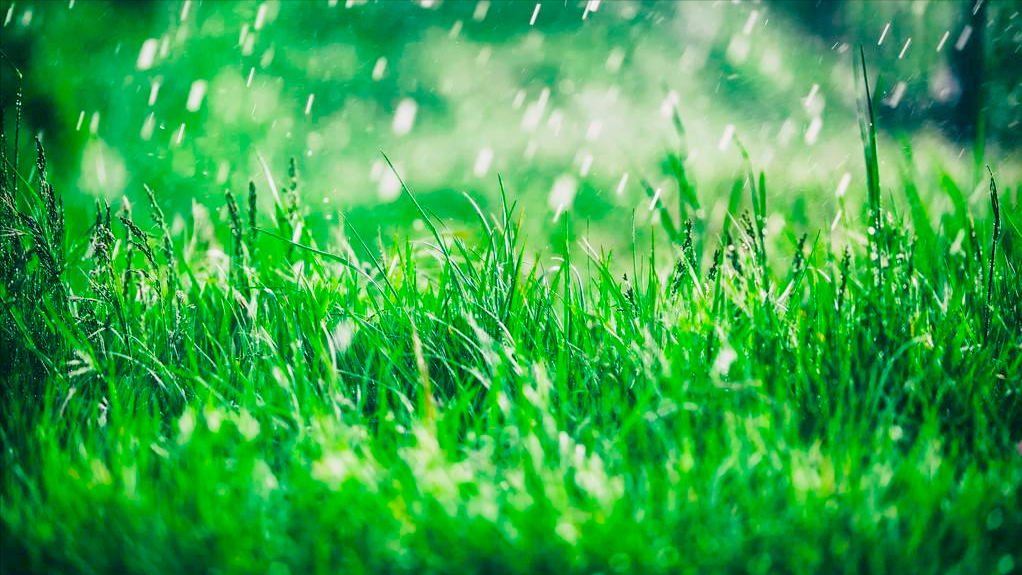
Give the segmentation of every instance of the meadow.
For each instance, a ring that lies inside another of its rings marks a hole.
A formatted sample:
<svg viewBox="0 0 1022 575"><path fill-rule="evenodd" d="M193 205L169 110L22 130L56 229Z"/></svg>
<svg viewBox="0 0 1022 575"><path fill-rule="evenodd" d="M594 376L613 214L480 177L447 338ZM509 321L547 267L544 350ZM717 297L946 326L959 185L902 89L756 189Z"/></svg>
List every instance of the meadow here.
<svg viewBox="0 0 1022 575"><path fill-rule="evenodd" d="M769 176L752 166L734 184L723 222L710 222L687 175L684 149L672 155L679 205L651 199L660 221L649 246L621 256L581 241L565 242L552 260L536 257L518 231L523 217L498 179L501 207L490 214L463 197L477 214L475 234L453 234L427 212L402 180L402 200L419 213L424 230L385 244L345 227L328 246L309 237L295 163L250 184L248 197L225 196L225 226L201 221L172 234L156 188L145 208L98 203L87 236L69 238L60 191L51 186L42 144L33 164L4 141L0 185L3 413L0 481L3 571L10 573L1012 573L1022 570L1022 353L1018 189L987 175L981 213L949 176L905 173L896 208L881 188L872 98L864 98L860 149L867 174L864 201L802 233L765 234ZM924 207L937 196L949 196L955 209L933 223ZM274 198L275 218L259 214L260 193Z"/></svg>

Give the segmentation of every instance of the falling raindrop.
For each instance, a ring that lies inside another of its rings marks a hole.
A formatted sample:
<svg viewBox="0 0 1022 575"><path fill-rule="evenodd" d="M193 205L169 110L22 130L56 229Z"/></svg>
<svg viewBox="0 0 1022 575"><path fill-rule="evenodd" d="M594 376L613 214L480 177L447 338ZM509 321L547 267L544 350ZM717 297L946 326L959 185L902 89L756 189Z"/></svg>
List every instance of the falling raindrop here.
<svg viewBox="0 0 1022 575"><path fill-rule="evenodd" d="M842 198L846 193L851 181L851 175L849 172L845 172L840 181L835 192L837 198Z"/></svg>
<svg viewBox="0 0 1022 575"><path fill-rule="evenodd" d="M387 59L381 56L377 60L372 70L371 76L374 81L378 81L383 78L386 70L387 64Z"/></svg>
<svg viewBox="0 0 1022 575"><path fill-rule="evenodd" d="M880 46L883 44L889 31L891 27L891 22L887 22L882 32L877 45Z"/></svg>
<svg viewBox="0 0 1022 575"><path fill-rule="evenodd" d="M621 177L618 183L615 194L618 196L622 195L627 184L629 179L629 175L628 172L624 172Z"/></svg>
<svg viewBox="0 0 1022 575"><path fill-rule="evenodd" d="M136 68L141 71L147 70L151 68L155 59L159 46L159 40L155 38L149 38L143 42L142 46L139 53L136 64Z"/></svg>
<svg viewBox="0 0 1022 575"><path fill-rule="evenodd" d="M570 209L576 196L578 183L575 177L569 174L561 174L555 181L549 195L549 204L551 208L558 208L563 207Z"/></svg>
<svg viewBox="0 0 1022 575"><path fill-rule="evenodd" d="M403 136L409 133L412 129L415 122L417 111L417 104L412 98L404 98L399 103L394 115L392 130L395 135L399 136Z"/></svg>
<svg viewBox="0 0 1022 575"><path fill-rule="evenodd" d="M530 19L529 25L532 26L535 24L538 15L540 10L541 4L537 3L535 6L534 10Z"/></svg>
<svg viewBox="0 0 1022 575"><path fill-rule="evenodd" d="M901 51L899 54L898 59L903 59L912 42L911 36L910 38L908 38Z"/></svg>
<svg viewBox="0 0 1022 575"><path fill-rule="evenodd" d="M819 134L822 128L822 118L817 115L811 122L805 134L804 140L806 144L813 145L817 142Z"/></svg>
<svg viewBox="0 0 1022 575"><path fill-rule="evenodd" d="M486 18L490 5L489 0L479 0L477 3L473 13L473 19L478 22L482 21Z"/></svg>
<svg viewBox="0 0 1022 575"><path fill-rule="evenodd" d="M735 133L736 127L732 124L728 124L725 128L724 132L718 145L718 150L723 151L727 148L731 141Z"/></svg>
<svg viewBox="0 0 1022 575"><path fill-rule="evenodd" d="M197 80L192 83L187 99L186 108L189 112L195 112L200 109L208 87L208 83L204 80Z"/></svg>
<svg viewBox="0 0 1022 575"><path fill-rule="evenodd" d="M967 44L971 36L973 29L971 25L966 25L963 29L955 44L955 49L958 51L962 51Z"/></svg>
<svg viewBox="0 0 1022 575"><path fill-rule="evenodd" d="M476 177L483 177L488 173L494 156L493 150L487 146L479 150L474 166L473 172Z"/></svg>

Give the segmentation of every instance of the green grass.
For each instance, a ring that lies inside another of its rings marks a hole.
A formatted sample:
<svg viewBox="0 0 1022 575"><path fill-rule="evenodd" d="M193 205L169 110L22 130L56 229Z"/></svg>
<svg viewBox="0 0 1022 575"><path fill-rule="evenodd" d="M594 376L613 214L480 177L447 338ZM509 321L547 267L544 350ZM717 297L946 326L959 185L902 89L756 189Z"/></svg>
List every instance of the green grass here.
<svg viewBox="0 0 1022 575"><path fill-rule="evenodd" d="M874 120L870 110L863 125L869 187L859 220L854 214L768 235L767 175L753 171L735 185L724 222L709 221L712 198L701 198L685 175L684 152L671 158L681 195L677 227L666 204L656 200L667 235L623 258L600 252L587 242L565 243L554 257L534 258L518 232L523 214L505 198L497 214L479 212L476 237L449 233L405 190L427 233L384 245L344 227L334 242L316 242L306 228L293 164L272 222L254 211L266 185L253 184L246 199L227 195L224 225L195 220L177 235L159 207L160 190L151 191L148 210L99 206L87 235L69 236L59 195L48 183L42 146L34 169L20 169L4 143L0 181L0 368L2 405L0 485L4 573L1018 573L1022 562L1022 288L1017 189L998 192L991 173L991 203L967 202L948 175L906 183L892 193L912 206L907 218L881 199ZM921 206L946 192L957 209L934 226Z"/></svg>

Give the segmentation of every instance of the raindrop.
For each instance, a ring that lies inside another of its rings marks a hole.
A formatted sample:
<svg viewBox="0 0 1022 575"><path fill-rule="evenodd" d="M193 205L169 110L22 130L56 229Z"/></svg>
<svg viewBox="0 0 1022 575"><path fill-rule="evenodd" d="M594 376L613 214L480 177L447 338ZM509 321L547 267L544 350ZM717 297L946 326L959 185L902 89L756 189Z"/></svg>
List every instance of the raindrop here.
<svg viewBox="0 0 1022 575"><path fill-rule="evenodd" d="M628 172L624 172L621 177L619 181L615 192L617 196L621 196L629 180L629 176Z"/></svg>
<svg viewBox="0 0 1022 575"><path fill-rule="evenodd" d="M907 89L907 83L903 81L899 81L896 85L892 93L885 103L892 108L896 108L900 103Z"/></svg>
<svg viewBox="0 0 1022 575"><path fill-rule="evenodd" d="M314 100L314 94L310 94L307 99L304 112L306 116L310 115Z"/></svg>
<svg viewBox="0 0 1022 575"><path fill-rule="evenodd" d="M414 124L417 112L417 104L412 98L403 98L400 102L395 112L392 127L394 134L398 136L402 136L408 134L411 130Z"/></svg>
<svg viewBox="0 0 1022 575"><path fill-rule="evenodd" d="M142 46L139 53L136 64L136 68L141 71L147 70L151 68L155 59L159 45L159 40L155 38L149 38L143 42Z"/></svg>
<svg viewBox="0 0 1022 575"><path fill-rule="evenodd" d="M474 166L473 172L476 177L483 177L488 173L494 156L493 150L487 146L479 150Z"/></svg>
<svg viewBox="0 0 1022 575"><path fill-rule="evenodd" d="M805 139L806 144L813 145L816 143L820 132L822 128L822 117L815 117L811 122L805 134Z"/></svg>
<svg viewBox="0 0 1022 575"><path fill-rule="evenodd" d="M912 41L911 37L909 38L908 38L901 51L899 54L898 59L903 59L907 51L910 46Z"/></svg>
<svg viewBox="0 0 1022 575"><path fill-rule="evenodd" d="M889 31L891 27L891 22L887 22L882 32L877 45L879 46L883 44Z"/></svg>
<svg viewBox="0 0 1022 575"><path fill-rule="evenodd" d="M254 76L255 70L254 66L252 69L251 67L248 75L246 79L246 87L251 87Z"/></svg>
<svg viewBox="0 0 1022 575"><path fill-rule="evenodd" d="M967 44L971 36L973 29L971 25L966 25L963 29L955 44L955 49L959 51L963 50Z"/></svg>
<svg viewBox="0 0 1022 575"><path fill-rule="evenodd" d="M185 123L182 123L177 131L174 143L175 145L179 145L182 143L185 131Z"/></svg>
<svg viewBox="0 0 1022 575"><path fill-rule="evenodd" d="M479 0L477 3L473 13L473 19L479 23L485 19L490 6L489 0Z"/></svg>
<svg viewBox="0 0 1022 575"><path fill-rule="evenodd" d="M371 76L374 81L378 81L383 78L386 70L387 64L387 58L380 56L382 57L378 58L372 70L372 74Z"/></svg>
<svg viewBox="0 0 1022 575"><path fill-rule="evenodd" d="M452 26L449 32L449 38L453 39L457 38L462 30L463 26L463 22L460 20L456 20Z"/></svg>
<svg viewBox="0 0 1022 575"><path fill-rule="evenodd" d="M563 207L570 208L576 196L578 185L576 178L572 175L568 174L563 174L556 179L551 190L549 197L549 203L550 207L559 209Z"/></svg>
<svg viewBox="0 0 1022 575"><path fill-rule="evenodd" d="M254 29L258 31L262 29L266 22L268 7L266 3L262 3L258 8L254 25Z"/></svg>
<svg viewBox="0 0 1022 575"><path fill-rule="evenodd" d="M91 135L97 135L100 121L100 115L98 111L92 114L90 122L89 130Z"/></svg>
<svg viewBox="0 0 1022 575"><path fill-rule="evenodd" d="M144 122L140 131L140 136L142 140L149 141L154 133L156 123L154 113L150 112L150 113L146 118Z"/></svg>
<svg viewBox="0 0 1022 575"><path fill-rule="evenodd" d="M724 132L718 145L719 151L724 151L727 147L731 141L735 133L735 125L729 123L725 128Z"/></svg>
<svg viewBox="0 0 1022 575"><path fill-rule="evenodd" d="M946 42L949 38L950 34L949 30L945 31L938 44L936 48L936 52L941 52Z"/></svg>
<svg viewBox="0 0 1022 575"><path fill-rule="evenodd" d="M749 16L744 26L743 30L743 34L747 35L751 34L759 15L759 10L752 10L749 14Z"/></svg>
<svg viewBox="0 0 1022 575"><path fill-rule="evenodd" d="M849 172L845 172L840 181L835 192L837 198L842 198L846 193L851 181L851 175Z"/></svg>
<svg viewBox="0 0 1022 575"><path fill-rule="evenodd" d="M614 73L618 72L621 68L625 57L624 51L617 47L616 47L611 50L606 63L606 68L609 72Z"/></svg>
<svg viewBox="0 0 1022 575"><path fill-rule="evenodd" d="M76 127L76 131L80 131L84 121L85 114L84 110L82 110L79 115Z"/></svg>
<svg viewBox="0 0 1022 575"><path fill-rule="evenodd" d="M593 163L593 157L591 153L586 152L582 157L579 174L580 177L586 177L589 173Z"/></svg>
<svg viewBox="0 0 1022 575"><path fill-rule="evenodd" d="M189 112L195 112L200 109L208 87L208 83L204 80L197 80L192 83L187 99L186 108Z"/></svg>
<svg viewBox="0 0 1022 575"><path fill-rule="evenodd" d="M537 3L535 6L534 10L530 19L529 25L532 26L535 24L538 15L540 10L541 4Z"/></svg>
<svg viewBox="0 0 1022 575"><path fill-rule="evenodd" d="M180 20L183 21L186 19L189 13L191 5L191 0L184 0L180 14Z"/></svg>
<svg viewBox="0 0 1022 575"><path fill-rule="evenodd" d="M153 106L157 99L159 90L161 85L162 77L158 77L152 81L150 93L148 101L148 106Z"/></svg>

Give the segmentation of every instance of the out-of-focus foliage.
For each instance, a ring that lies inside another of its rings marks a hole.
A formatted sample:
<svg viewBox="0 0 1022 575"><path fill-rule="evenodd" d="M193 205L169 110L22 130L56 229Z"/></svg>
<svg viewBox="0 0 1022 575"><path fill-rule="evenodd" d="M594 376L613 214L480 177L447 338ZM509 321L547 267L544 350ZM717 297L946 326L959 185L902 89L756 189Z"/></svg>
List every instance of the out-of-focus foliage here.
<svg viewBox="0 0 1022 575"><path fill-rule="evenodd" d="M345 212L367 227L407 224L415 215L393 204L400 186L378 153L382 148L438 215L464 220L472 210L453 195L467 189L484 205L496 197L495 173L502 173L540 228L564 211L611 231L648 217L641 177L671 194L662 157L680 144L671 114L680 112L696 181L711 187L710 197L724 196L734 177L744 171L733 137L752 150L753 160L787 185L813 190L831 206L834 171L854 173L853 192L863 187L846 148L856 139L850 47L861 41L881 78L883 127L931 139L942 162L951 162L964 146L972 150L977 86L963 84L974 46L984 54L982 106L993 157L1018 147L1020 19L1014 2L986 2L978 16L970 16L972 2L543 2L315 1L293 2L43 2L3 0L3 48L26 73L28 122L42 133L54 163L66 177L58 186L112 199L139 196L145 182L172 199L171 211L187 212L193 200L216 200L224 187L243 190L250 179L265 182L259 156L275 167L297 155L308 195L323 200L323 222ZM12 116L13 76L5 65L3 83L8 116ZM971 27L981 15L986 26Z"/></svg>

